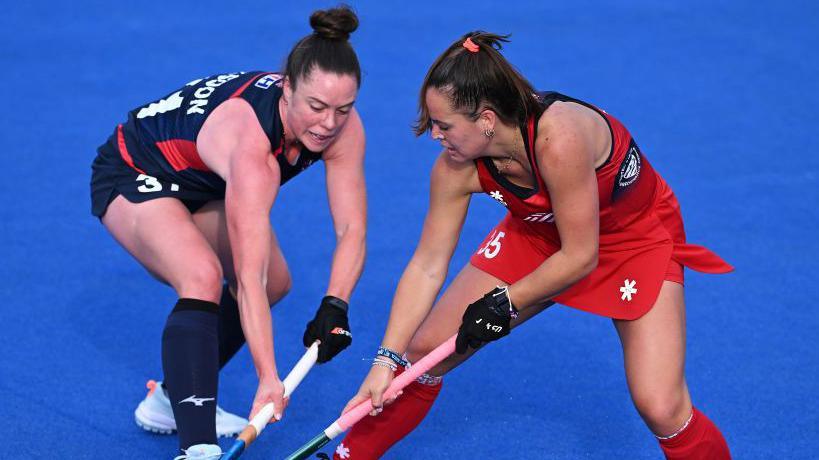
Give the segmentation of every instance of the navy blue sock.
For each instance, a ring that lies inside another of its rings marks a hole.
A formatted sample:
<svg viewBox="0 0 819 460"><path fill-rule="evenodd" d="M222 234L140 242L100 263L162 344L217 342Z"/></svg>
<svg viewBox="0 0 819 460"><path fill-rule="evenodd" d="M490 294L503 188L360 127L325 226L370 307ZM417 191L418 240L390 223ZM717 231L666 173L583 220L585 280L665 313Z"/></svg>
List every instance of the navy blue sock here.
<svg viewBox="0 0 819 460"><path fill-rule="evenodd" d="M219 307L219 368L222 369L225 365L241 348L246 341L241 325L237 302L230 292L228 285L224 285Z"/></svg>
<svg viewBox="0 0 819 460"><path fill-rule="evenodd" d="M165 382L177 426L180 449L186 449L195 444L216 444L215 414L219 367L218 332L218 307L215 303L196 299L180 298L168 317L162 337L162 360Z"/></svg>

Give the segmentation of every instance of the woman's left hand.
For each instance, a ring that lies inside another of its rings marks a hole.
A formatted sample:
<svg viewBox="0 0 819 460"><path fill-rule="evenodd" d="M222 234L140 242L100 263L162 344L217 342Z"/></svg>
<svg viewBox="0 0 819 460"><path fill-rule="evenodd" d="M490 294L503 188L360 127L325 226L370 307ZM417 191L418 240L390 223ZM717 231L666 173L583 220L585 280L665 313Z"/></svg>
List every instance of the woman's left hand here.
<svg viewBox="0 0 819 460"><path fill-rule="evenodd" d="M316 340L320 341L317 359L318 363L324 363L329 361L339 353L350 345L352 340L347 314L348 304L341 299L331 296L325 296L313 320L309 322L303 335L303 343L307 348Z"/></svg>
<svg viewBox="0 0 819 460"><path fill-rule="evenodd" d="M468 306L463 316L456 340L456 352L460 354L466 353L468 346L477 349L487 342L497 340L509 334L511 327L511 319L517 315L517 311L511 303L505 288L497 287Z"/></svg>

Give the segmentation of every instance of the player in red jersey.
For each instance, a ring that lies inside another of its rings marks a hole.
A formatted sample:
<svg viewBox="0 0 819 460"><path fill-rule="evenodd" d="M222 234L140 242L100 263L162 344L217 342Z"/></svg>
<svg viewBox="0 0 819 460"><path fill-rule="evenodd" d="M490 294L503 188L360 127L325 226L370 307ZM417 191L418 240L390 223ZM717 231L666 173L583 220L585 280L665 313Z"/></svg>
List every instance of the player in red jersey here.
<svg viewBox="0 0 819 460"><path fill-rule="evenodd" d="M421 88L418 136L428 130L444 149L432 169L430 203L420 242L397 287L388 326L370 373L347 408L372 397L374 414L355 425L336 450L336 458L356 460L377 458L421 422L441 389L441 377L485 344L507 335L512 329L556 302L612 318L623 347L628 385L636 408L669 459L730 459L727 444L715 425L693 406L684 378L685 320L683 265L707 273L725 273L733 268L708 249L686 243L679 207L670 189L650 165L627 130L618 120L593 106L557 93L539 93L498 53L506 37L475 31L454 42L432 65ZM491 232L434 306L462 228L472 193L487 193L510 211ZM404 389L402 396L384 408L383 393L394 377L393 368L418 359L457 332L456 353Z"/></svg>
<svg viewBox="0 0 819 460"><path fill-rule="evenodd" d="M139 424L153 427L155 422L178 429L180 446L187 458L216 458L222 453L215 441L216 394L219 368L247 341L259 381L250 416L268 402L275 403L277 420L287 403L275 361L270 306L285 296L292 280L270 223L270 211L281 185L321 158L325 163L328 195L337 240L327 291L303 336L307 345L320 338L318 362L326 362L351 343L346 304L362 270L365 248L366 202L363 163L365 139L361 120L353 107L361 80L360 64L348 39L359 23L355 14L347 6L314 12L309 21L315 32L301 39L289 54L284 75L265 72L237 72L196 80L164 98L134 110L100 150L92 168L92 209L115 239L152 274L175 290L179 298L166 323L162 340L162 358L168 397L164 401L174 412L160 420L149 418L164 406L154 402L154 390L135 412Z"/></svg>

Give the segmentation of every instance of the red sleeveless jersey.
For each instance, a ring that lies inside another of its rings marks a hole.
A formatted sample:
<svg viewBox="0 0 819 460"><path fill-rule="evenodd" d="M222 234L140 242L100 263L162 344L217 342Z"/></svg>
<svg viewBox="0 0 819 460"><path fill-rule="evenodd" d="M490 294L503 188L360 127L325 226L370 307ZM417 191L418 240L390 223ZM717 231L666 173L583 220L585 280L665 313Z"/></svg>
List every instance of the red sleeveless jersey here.
<svg viewBox="0 0 819 460"><path fill-rule="evenodd" d="M612 140L611 150L607 161L596 170L599 198L599 253L597 269L553 299L560 303L613 318L634 319L641 316L653 306L670 262L674 261L701 272L720 273L731 271L732 267L707 248L686 243L679 206L671 190L651 166L626 128L615 118L590 104L556 93L539 94L545 111L556 100L579 103L594 110L604 118L609 126ZM475 161L483 191L508 208L509 213L484 242L470 261L473 265L509 283L513 283L537 268L542 262L560 248L560 237L555 224L548 191L539 171L534 151L537 121L532 116L522 130L529 161L536 180L536 189L525 188L510 182L499 172L490 158L482 158Z"/></svg>

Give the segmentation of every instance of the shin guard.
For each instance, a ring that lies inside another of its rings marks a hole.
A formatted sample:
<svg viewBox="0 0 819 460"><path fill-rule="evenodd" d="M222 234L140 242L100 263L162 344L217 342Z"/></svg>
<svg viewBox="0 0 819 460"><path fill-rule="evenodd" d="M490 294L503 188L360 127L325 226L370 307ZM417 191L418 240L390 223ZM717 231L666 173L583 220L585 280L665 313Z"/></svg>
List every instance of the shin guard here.
<svg viewBox="0 0 819 460"><path fill-rule="evenodd" d="M216 444L215 416L219 366L217 304L195 299L181 298L168 317L162 337L162 361L166 387L176 423L179 437L180 448L184 449L197 444Z"/></svg>
<svg viewBox="0 0 819 460"><path fill-rule="evenodd" d="M218 335L219 339L219 369L222 369L226 364L241 348L245 343L246 340L242 329L238 307L238 303L231 293L227 283L222 288L222 294L218 311L219 321Z"/></svg>
<svg viewBox="0 0 819 460"><path fill-rule="evenodd" d="M391 404L384 407L383 412L377 416L367 416L352 427L336 450L333 460L361 460L378 459L390 448L413 430L425 417L431 408L441 389L442 383L438 377L432 380L426 379L426 384L415 381L403 389L403 394Z"/></svg>
<svg viewBox="0 0 819 460"><path fill-rule="evenodd" d="M726 441L715 424L697 409L693 407L693 411L690 421L680 431L669 437L658 439L667 460L730 460L731 456Z"/></svg>

